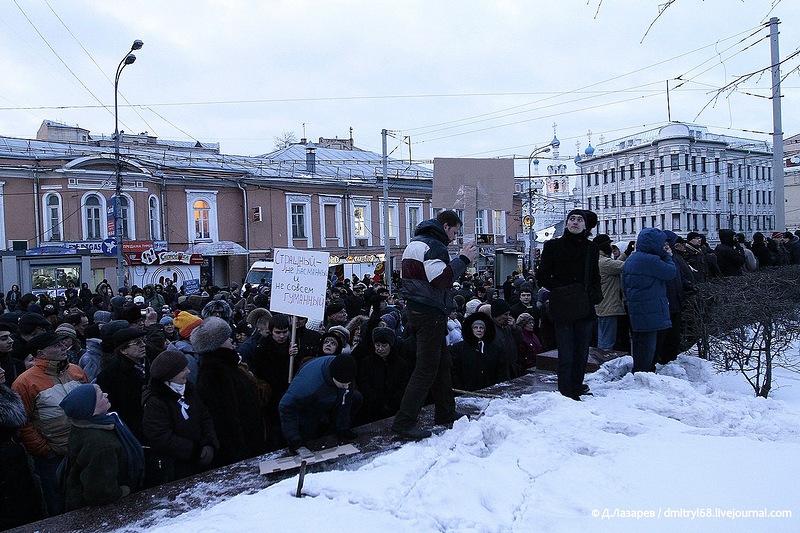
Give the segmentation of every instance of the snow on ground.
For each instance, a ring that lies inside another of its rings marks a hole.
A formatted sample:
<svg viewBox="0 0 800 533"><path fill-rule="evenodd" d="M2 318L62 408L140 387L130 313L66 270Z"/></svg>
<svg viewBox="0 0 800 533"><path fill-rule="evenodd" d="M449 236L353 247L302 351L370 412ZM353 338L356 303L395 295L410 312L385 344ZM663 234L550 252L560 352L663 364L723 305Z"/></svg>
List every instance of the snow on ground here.
<svg viewBox="0 0 800 533"><path fill-rule="evenodd" d="M778 371L775 388L769 399L756 398L740 374L715 374L707 362L686 355L655 373L630 375L631 357L614 360L586 379L595 395L577 403L554 393L538 393L507 400L472 400L483 409L483 416L471 422L462 417L450 431L387 453L356 470L333 471L306 475L303 498L294 498L298 478L286 480L254 494L244 495L164 521L150 531L188 532L247 531L366 532L699 531L800 531L800 506L797 495L800 484L800 375ZM792 517L743 517L744 512L791 511Z"/></svg>

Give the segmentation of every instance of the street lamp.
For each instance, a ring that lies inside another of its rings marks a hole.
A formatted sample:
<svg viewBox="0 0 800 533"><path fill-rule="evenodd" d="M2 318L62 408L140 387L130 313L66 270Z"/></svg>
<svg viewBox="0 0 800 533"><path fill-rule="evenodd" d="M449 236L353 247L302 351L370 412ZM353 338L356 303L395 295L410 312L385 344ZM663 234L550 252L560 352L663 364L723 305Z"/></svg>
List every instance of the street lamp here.
<svg viewBox="0 0 800 533"><path fill-rule="evenodd" d="M550 152L551 148L548 146L540 148L534 148L528 158L528 176L529 216L529 271L533 272L534 258L534 227L533 206L532 199L533 195L531 169L531 164L535 156L541 153L545 153Z"/></svg>
<svg viewBox="0 0 800 533"><path fill-rule="evenodd" d="M133 43L130 50L123 58L120 62L116 70L114 86L115 138L115 173L116 183L114 212L115 228L114 230L115 236L117 267L117 293L125 283L123 260L122 237L121 194L122 184L120 158L120 141L118 111L118 88L120 76L125 67L135 62L136 58L132 51L141 49L143 45L143 41L137 39Z"/></svg>

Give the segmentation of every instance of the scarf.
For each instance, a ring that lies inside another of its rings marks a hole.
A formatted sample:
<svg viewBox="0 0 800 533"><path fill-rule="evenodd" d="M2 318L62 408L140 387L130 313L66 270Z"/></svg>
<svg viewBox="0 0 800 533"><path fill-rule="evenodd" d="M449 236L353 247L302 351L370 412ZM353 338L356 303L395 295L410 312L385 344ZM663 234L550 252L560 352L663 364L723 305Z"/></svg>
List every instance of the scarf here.
<svg viewBox="0 0 800 533"><path fill-rule="evenodd" d="M110 412L105 414L95 415L88 419L89 422L100 425L108 425L113 424L116 433L122 444L127 456L128 464L128 476L136 487L140 486L144 476L144 454L142 446L119 417L116 412Z"/></svg>

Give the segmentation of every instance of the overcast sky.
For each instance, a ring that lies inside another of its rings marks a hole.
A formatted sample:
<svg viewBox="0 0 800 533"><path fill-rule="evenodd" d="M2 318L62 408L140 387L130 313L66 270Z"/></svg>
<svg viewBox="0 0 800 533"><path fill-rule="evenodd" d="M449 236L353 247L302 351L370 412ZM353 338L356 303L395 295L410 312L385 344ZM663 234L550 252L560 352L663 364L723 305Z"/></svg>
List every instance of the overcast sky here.
<svg viewBox="0 0 800 533"><path fill-rule="evenodd" d="M135 63L124 70L120 83L120 129L136 133L147 131L163 139L219 141L223 153L254 155L274 150L274 138L287 130L315 142L320 136L348 138L351 126L357 147L381 152L381 128L396 132L388 144L393 157L408 158L408 135L413 158L528 156L533 148L550 142L557 122L562 156L574 157L578 140L583 152L591 129L593 145L662 124L667 119L666 86L670 79L671 119L705 124L714 132L767 138L751 132L772 133L769 75L754 78L714 101L714 91L741 76L770 65L769 31L761 26L772 16L780 18L781 60L800 50L800 3L796 0L675 0L657 21L658 6L670 0L585 0L475 1L403 0L281 1L191 0L119 2L104 0L0 0L0 135L32 139L44 118L77 124L96 134L113 133L113 81L115 69L135 38L145 41ZM799 132L800 56L786 61L783 68L783 124L786 137Z"/></svg>

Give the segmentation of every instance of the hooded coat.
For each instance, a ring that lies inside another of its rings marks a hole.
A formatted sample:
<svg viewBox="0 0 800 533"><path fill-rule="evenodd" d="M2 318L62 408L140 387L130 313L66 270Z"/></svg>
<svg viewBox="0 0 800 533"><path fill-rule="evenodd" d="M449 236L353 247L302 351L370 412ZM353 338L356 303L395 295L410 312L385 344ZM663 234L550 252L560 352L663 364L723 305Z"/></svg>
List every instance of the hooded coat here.
<svg viewBox="0 0 800 533"><path fill-rule="evenodd" d="M510 379L510 367L506 355L498 351L493 341L496 335L496 327L494 321L487 315L483 313L474 313L465 319L462 330L464 341L452 345L450 349L453 361L452 371L452 382L454 388L471 391L475 391ZM472 330L472 326L478 319L485 323L485 332L482 339L477 339ZM513 351L516 352L516 344Z"/></svg>
<svg viewBox="0 0 800 533"><path fill-rule="evenodd" d="M636 244L635 252L625 261L622 276L622 283L627 302L632 331L656 331L671 328L670 312L666 289L666 282L676 277L676 268L672 258L664 249L667 234L656 228L646 228L639 233Z"/></svg>
<svg viewBox="0 0 800 533"><path fill-rule="evenodd" d="M717 258L718 266L723 277L728 276L738 276L742 275L742 269L745 264L745 257L739 245L735 241L735 234L733 230L727 229L721 229L719 232L720 244L715 248L714 253Z"/></svg>

